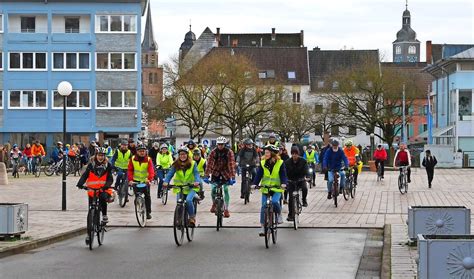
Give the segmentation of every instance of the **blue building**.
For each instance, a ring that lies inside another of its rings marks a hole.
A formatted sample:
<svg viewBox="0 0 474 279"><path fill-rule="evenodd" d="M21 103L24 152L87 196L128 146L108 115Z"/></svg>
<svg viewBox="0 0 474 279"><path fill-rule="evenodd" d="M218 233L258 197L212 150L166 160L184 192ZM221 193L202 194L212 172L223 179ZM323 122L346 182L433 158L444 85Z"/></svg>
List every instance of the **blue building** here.
<svg viewBox="0 0 474 279"><path fill-rule="evenodd" d="M69 81L73 87L73 92L67 99L67 134L66 142L88 142L95 139L101 140L117 141L121 138L137 137L141 126L141 18L144 13L147 0L85 0L77 1L55 0L0 0L0 142L16 143L22 146L34 140L39 140L49 148L57 141L62 139L62 114L63 100L56 91L57 85L62 81Z"/></svg>

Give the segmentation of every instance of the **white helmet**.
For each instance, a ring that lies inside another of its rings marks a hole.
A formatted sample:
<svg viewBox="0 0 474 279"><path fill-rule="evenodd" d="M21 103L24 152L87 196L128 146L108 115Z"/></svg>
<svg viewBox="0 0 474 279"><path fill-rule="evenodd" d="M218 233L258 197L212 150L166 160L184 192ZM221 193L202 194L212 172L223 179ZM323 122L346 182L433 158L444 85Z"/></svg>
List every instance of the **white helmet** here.
<svg viewBox="0 0 474 279"><path fill-rule="evenodd" d="M219 137L216 139L216 143L219 144L225 144L227 143L227 139L225 137L221 136L222 137Z"/></svg>

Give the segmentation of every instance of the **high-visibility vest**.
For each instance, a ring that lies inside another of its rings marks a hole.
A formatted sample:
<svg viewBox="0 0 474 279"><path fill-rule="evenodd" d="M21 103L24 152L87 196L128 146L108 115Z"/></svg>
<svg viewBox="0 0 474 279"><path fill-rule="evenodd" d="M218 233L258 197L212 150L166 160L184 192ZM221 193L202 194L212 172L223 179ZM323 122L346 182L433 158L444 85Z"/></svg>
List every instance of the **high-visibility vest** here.
<svg viewBox="0 0 474 279"><path fill-rule="evenodd" d="M107 148L106 157L110 158L113 157L113 151L111 147L110 146Z"/></svg>
<svg viewBox="0 0 474 279"><path fill-rule="evenodd" d="M274 141L276 142L272 144L272 143L269 142L271 141L267 141L266 145L273 145L277 147L281 146L280 145L280 142L278 141Z"/></svg>
<svg viewBox="0 0 474 279"><path fill-rule="evenodd" d="M161 166L164 169L169 169L171 166L173 162L173 159L170 153L166 154L159 153L157 156L156 164L157 166Z"/></svg>
<svg viewBox="0 0 474 279"><path fill-rule="evenodd" d="M197 167L200 174L200 176L204 176L205 173L204 166L206 162L206 160L202 158L201 158L199 162L198 163Z"/></svg>
<svg viewBox="0 0 474 279"><path fill-rule="evenodd" d="M261 160L261 165L263 169L264 172L263 177L261 181L261 185L267 186L271 186L280 187L281 184L279 172L281 167L283 163L283 160L279 159L281 160L277 160L273 168L271 174L269 169L265 167L265 160Z"/></svg>
<svg viewBox="0 0 474 279"><path fill-rule="evenodd" d="M355 165L356 163L356 157L359 153L359 149L354 146L353 145L350 149L346 147L345 146L343 150L349 162L349 164L351 167Z"/></svg>
<svg viewBox="0 0 474 279"><path fill-rule="evenodd" d="M306 153L306 159L308 163L314 163L316 162L315 155L316 152L312 151L310 155L308 151L304 152Z"/></svg>
<svg viewBox="0 0 474 279"><path fill-rule="evenodd" d="M131 156L131 152L129 149L124 155L121 150L117 150L117 158L115 162L115 167L122 169L124 169L124 170L128 168L129 161Z"/></svg>
<svg viewBox="0 0 474 279"><path fill-rule="evenodd" d="M133 180L135 181L142 182L142 183L146 181L148 177L148 161L149 161L148 157L145 158L147 158L146 162L139 164L141 163L135 160L135 156L133 156L132 158L133 168L134 166Z"/></svg>
<svg viewBox="0 0 474 279"><path fill-rule="evenodd" d="M195 147L195 148L191 150L190 148L189 151L189 157L192 158L193 158L193 154L194 150L199 150L200 151L198 147Z"/></svg>
<svg viewBox="0 0 474 279"><path fill-rule="evenodd" d="M181 170L177 170L175 173L173 183L177 186L185 185L194 183L195 181L194 172L195 162L196 161L192 160L191 165L191 167L185 171Z"/></svg>
<svg viewBox="0 0 474 279"><path fill-rule="evenodd" d="M104 187L106 183L107 177L107 173L105 173L100 177L99 177L92 172L89 172L89 174L88 178L86 182L87 187L93 189L100 189Z"/></svg>

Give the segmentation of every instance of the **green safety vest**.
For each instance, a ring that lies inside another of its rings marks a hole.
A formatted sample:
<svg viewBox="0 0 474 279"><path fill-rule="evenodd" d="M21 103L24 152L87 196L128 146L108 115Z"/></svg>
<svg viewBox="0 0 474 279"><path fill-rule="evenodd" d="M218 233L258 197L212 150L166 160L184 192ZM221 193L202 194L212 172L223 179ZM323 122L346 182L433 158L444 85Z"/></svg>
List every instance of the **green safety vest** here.
<svg viewBox="0 0 474 279"><path fill-rule="evenodd" d="M183 170L176 171L174 177L174 185L179 186L190 184L194 183L195 181L194 176L194 172L195 162L196 161L192 160L191 167L184 172Z"/></svg>
<svg viewBox="0 0 474 279"><path fill-rule="evenodd" d="M134 181L143 182L141 183L145 182L148 177L148 159L146 163L141 163L135 160L135 156L133 156L132 159L133 166L134 168L133 179Z"/></svg>
<svg viewBox="0 0 474 279"><path fill-rule="evenodd" d="M306 159L308 163L315 163L316 161L315 157L315 153L313 150L310 155L308 151L304 152L306 153Z"/></svg>
<svg viewBox="0 0 474 279"><path fill-rule="evenodd" d="M115 167L125 170L128 169L128 166L131 155L131 151L129 150L124 154L119 150L117 150L117 158L115 162Z"/></svg>
<svg viewBox="0 0 474 279"><path fill-rule="evenodd" d="M193 151L195 150L199 150L200 151L198 147L195 147L195 148L191 150L190 148L189 150L188 154L189 152L189 157L192 158L193 158Z"/></svg>
<svg viewBox="0 0 474 279"><path fill-rule="evenodd" d="M113 157L113 150L110 146L107 148L106 157L110 158Z"/></svg>
<svg viewBox="0 0 474 279"><path fill-rule="evenodd" d="M204 167L205 162L206 164L206 160L202 158L201 158L199 162L198 163L197 167L200 174L200 176L204 176L205 172Z"/></svg>
<svg viewBox="0 0 474 279"><path fill-rule="evenodd" d="M264 172L261 182L261 186L273 186L269 189L274 192L283 192L285 191L280 188L281 184L279 172L281 167L283 163L283 160L279 159L275 164L271 173L269 169L265 167L265 160L261 160L261 165ZM264 188L261 188L262 193L268 193L268 189L267 187L263 187Z"/></svg>
<svg viewBox="0 0 474 279"><path fill-rule="evenodd" d="M161 166L164 169L169 169L171 166L173 162L173 158L172 158L171 154L164 154L160 153L157 155L157 159L156 162L157 166Z"/></svg>
<svg viewBox="0 0 474 279"><path fill-rule="evenodd" d="M279 141L275 141L275 142L276 143L272 144L268 141L267 141L266 145L273 145L277 147L281 146L280 145L280 142Z"/></svg>

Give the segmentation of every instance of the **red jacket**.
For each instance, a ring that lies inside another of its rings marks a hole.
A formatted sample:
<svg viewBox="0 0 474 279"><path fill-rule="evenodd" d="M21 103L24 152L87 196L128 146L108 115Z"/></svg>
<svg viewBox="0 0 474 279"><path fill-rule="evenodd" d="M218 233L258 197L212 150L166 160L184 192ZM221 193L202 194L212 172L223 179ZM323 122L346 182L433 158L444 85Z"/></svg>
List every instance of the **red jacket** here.
<svg viewBox="0 0 474 279"><path fill-rule="evenodd" d="M27 158L31 158L32 156L32 152L31 147L29 148L25 148L23 151L23 155L27 156Z"/></svg>
<svg viewBox="0 0 474 279"><path fill-rule="evenodd" d="M154 170L154 166L150 157L146 156L147 157L142 158L142 160L139 160L138 156L133 156L129 161L127 176L128 176L128 181L133 181L134 168L132 160L139 161L141 165L141 163L146 163L146 160L148 160L148 180L151 181L153 180L155 175Z"/></svg>
<svg viewBox="0 0 474 279"><path fill-rule="evenodd" d="M373 156L375 160L377 160L386 161L387 159L387 153L385 149L384 148L380 149L382 150L376 149Z"/></svg>

